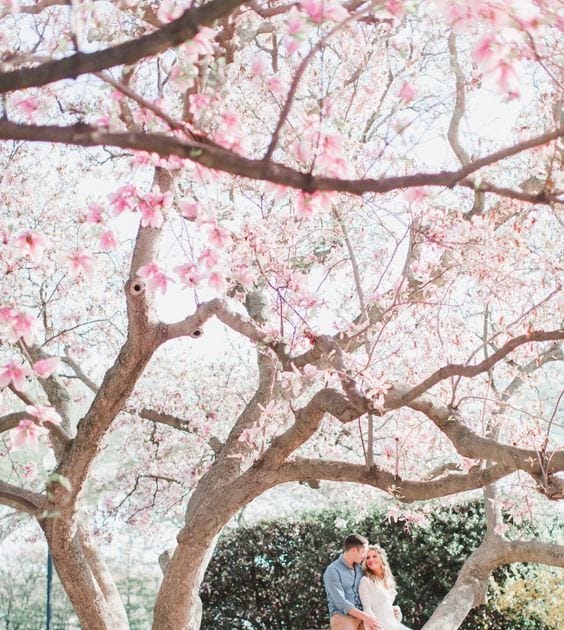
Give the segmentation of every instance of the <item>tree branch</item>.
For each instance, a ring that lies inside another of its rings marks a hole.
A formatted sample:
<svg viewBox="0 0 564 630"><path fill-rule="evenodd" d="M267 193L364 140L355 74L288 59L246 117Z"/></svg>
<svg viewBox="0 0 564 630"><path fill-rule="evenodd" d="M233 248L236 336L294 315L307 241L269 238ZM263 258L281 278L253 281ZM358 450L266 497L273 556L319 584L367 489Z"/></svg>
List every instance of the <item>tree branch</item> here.
<svg viewBox="0 0 564 630"><path fill-rule="evenodd" d="M32 68L20 69L0 74L0 94L25 88L41 86L64 79L75 79L82 74L101 71L122 64L130 65L145 57L153 56L190 39L198 32L199 27L211 24L218 18L228 14L234 9L244 3L245 0L212 0L202 6L186 10L180 17L152 33L94 53L78 53L62 59L48 62Z"/></svg>
<svg viewBox="0 0 564 630"><path fill-rule="evenodd" d="M385 404L387 409L397 408L407 404L416 399L435 385L444 380L453 376L473 377L489 370L498 362L519 346L530 342L553 341L564 339L564 331L560 330L552 331L535 331L512 339L486 359L475 365L450 364L439 369L416 386L394 398L388 399Z"/></svg>
<svg viewBox="0 0 564 630"><path fill-rule="evenodd" d="M403 479L377 465L368 466L339 461L295 458L295 460L282 464L275 473L280 479L279 483L312 479L366 484L380 489L392 495L401 501L407 503L437 498L481 488L514 472L510 468L499 465L489 468L475 468L465 474L449 474L436 480L419 481Z"/></svg>
<svg viewBox="0 0 564 630"><path fill-rule="evenodd" d="M411 402L406 406L423 413L448 437L460 455L473 459L489 460L510 468L522 470L533 476L539 485L539 489L550 498L562 498L557 494L562 491L561 485L556 482L555 473L564 470L564 451L554 451L541 458L540 454L535 451L521 448L502 443L492 439L479 436L457 419L454 411L448 407L423 396ZM554 483L554 488L546 482Z"/></svg>
<svg viewBox="0 0 564 630"><path fill-rule="evenodd" d="M0 503L8 506L17 510L26 512L37 517L48 508L48 500L41 494L24 489L0 480Z"/></svg>
<svg viewBox="0 0 564 630"><path fill-rule="evenodd" d="M0 120L0 139L8 139L49 142L83 146L94 146L105 145L156 153L162 156L175 155L198 163L205 167L260 181L267 181L312 193L318 191L333 191L361 195L365 193L384 193L399 189L423 186L453 187L460 186L476 189L476 184L467 178L473 172L524 151L550 142L564 135L564 129L555 130L495 152L474 161L456 171L446 171L387 177L378 179L370 178L354 180L317 176L295 170L280 163L243 157L208 140L204 143L184 140L162 134L148 134L137 132L113 133L87 125L61 126L38 126L18 124L5 120ZM558 200L558 196L542 192L537 194L518 193L508 189L492 189L492 193L505 194L533 203L547 203ZM481 189L488 185L480 184Z"/></svg>
<svg viewBox="0 0 564 630"><path fill-rule="evenodd" d="M166 425L186 433L195 434L196 432L190 423L187 421L172 415L145 408L144 408L138 412L139 417L157 423ZM206 440L213 452L217 455L223 449L223 443L214 436L212 436Z"/></svg>
<svg viewBox="0 0 564 630"><path fill-rule="evenodd" d="M93 393L97 392L99 388L97 384L86 375L82 369L74 359L67 354L61 360L70 367L74 372L78 379L86 385Z"/></svg>
<svg viewBox="0 0 564 630"><path fill-rule="evenodd" d="M19 422L24 419L30 416L25 412L14 412L1 417L0 418L0 433L10 430L18 426Z"/></svg>

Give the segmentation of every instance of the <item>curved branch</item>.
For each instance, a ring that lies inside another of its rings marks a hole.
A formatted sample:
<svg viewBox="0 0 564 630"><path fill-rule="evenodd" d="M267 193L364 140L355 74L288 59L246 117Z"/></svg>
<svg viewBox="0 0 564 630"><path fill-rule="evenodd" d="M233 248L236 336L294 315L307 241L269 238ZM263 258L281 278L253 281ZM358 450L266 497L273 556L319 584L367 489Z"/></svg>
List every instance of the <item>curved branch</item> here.
<svg viewBox="0 0 564 630"><path fill-rule="evenodd" d="M448 41L450 64L451 69L455 77L455 103L453 113L449 125L447 137L450 144L461 165L466 165L470 163L470 158L468 154L461 144L459 139L460 131L460 123L466 111L466 104L465 81L463 72L458 59L458 54L456 44L456 35L454 30L451 30ZM473 206L468 216L472 216L483 211L485 200L485 195L483 190L477 189L475 192L475 197Z"/></svg>
<svg viewBox="0 0 564 630"><path fill-rule="evenodd" d="M155 423L166 425L183 432L191 434L195 434L196 432L191 423L187 421L172 415L145 408L144 408L138 412L139 417ZM219 439L214 436L211 436L206 440L212 450L216 455L222 450L223 444Z"/></svg>
<svg viewBox="0 0 564 630"><path fill-rule="evenodd" d="M556 451L548 453L541 460L540 454L535 451L505 444L492 439L479 436L457 419L454 410L442 404L433 402L429 398L421 397L411 402L407 406L426 415L450 440L459 454L469 458L493 461L509 468L522 470L533 476L540 483L545 476L550 476L564 469L564 451ZM558 483L553 490L557 492Z"/></svg>
<svg viewBox="0 0 564 630"><path fill-rule="evenodd" d="M181 321L165 325L165 340L170 340L182 336L199 336L194 333L199 330L204 323L214 315L227 326L254 342L266 342L270 335L253 320L231 310L225 300L219 298L215 298L198 306L194 314L187 317Z"/></svg>
<svg viewBox="0 0 564 630"><path fill-rule="evenodd" d="M460 627L465 618L472 608L484 603L487 587L487 581L493 570L502 565L515 562L536 562L560 567L564 566L564 546L536 541L509 541L498 536L486 536L483 542L466 560L453 588L441 602L429 620L424 626L422 630L455 630Z"/></svg>
<svg viewBox="0 0 564 630"><path fill-rule="evenodd" d="M456 171L442 171L434 173L420 173L403 176L384 177L379 179L369 178L356 180L317 176L295 170L280 163L243 157L208 140L204 143L184 140L162 134L149 134L137 132L111 133L101 129L81 124L70 126L38 126L18 124L5 120L0 120L0 139L7 139L49 142L83 146L94 146L105 145L156 153L162 156L175 155L198 163L205 167L255 180L266 181L312 193L318 191L333 191L361 195L365 193L384 193L399 189L423 186L451 187L460 186L476 189L476 184L468 179L468 175L485 167L529 149L546 144L564 135L564 128L557 129L495 152L474 161ZM558 195L541 192L537 194L518 193L509 189L492 188L492 192L515 197L534 203L547 203L558 200ZM479 188L483 190L486 184L480 184Z"/></svg>
<svg viewBox="0 0 564 630"><path fill-rule="evenodd" d="M564 331L560 330L552 331L535 331L512 339L490 356L475 365L450 364L437 370L418 385L396 397L386 401L386 408L391 409L403 406L416 399L435 385L444 380L453 376L473 377L489 370L498 362L519 346L530 342L553 341L564 339Z"/></svg>
<svg viewBox="0 0 564 630"><path fill-rule="evenodd" d="M48 508L48 502L45 496L35 492L30 491L2 481L0 481L0 503L20 511L26 512L37 517Z"/></svg>
<svg viewBox="0 0 564 630"><path fill-rule="evenodd" d="M93 380L89 378L78 363L71 357L67 354L61 358L62 362L68 365L74 372L77 378L82 382L94 393L98 392L99 387Z"/></svg>
<svg viewBox="0 0 564 630"><path fill-rule="evenodd" d="M559 545L555 543L549 543L536 540L512 540L505 544L507 551L503 562L511 563L516 562L544 564L559 567L564 567L564 545Z"/></svg>
<svg viewBox="0 0 564 630"><path fill-rule="evenodd" d="M24 419L30 416L25 412L14 412L1 417L0 418L0 433L10 430L18 426L19 422Z"/></svg>
<svg viewBox="0 0 564 630"><path fill-rule="evenodd" d="M424 481L419 481L403 479L377 465L369 467L362 465L339 461L308 459L297 458L280 466L274 473L280 479L279 483L294 481L304 481L309 479L359 483L375 487L393 495L400 501L407 503L447 496L484 487L510 474L514 471L505 466L497 465L490 468L474 469L465 474L449 474L439 479Z"/></svg>
<svg viewBox="0 0 564 630"><path fill-rule="evenodd" d="M62 59L48 62L35 67L16 70L0 74L0 94L25 88L41 86L64 79L74 78L86 73L97 72L122 64L130 65L145 57L155 55L190 39L196 35L200 26L209 25L218 18L230 13L234 9L245 2L243 0L213 0L199 7L186 10L180 17L152 33L94 53L78 53Z"/></svg>

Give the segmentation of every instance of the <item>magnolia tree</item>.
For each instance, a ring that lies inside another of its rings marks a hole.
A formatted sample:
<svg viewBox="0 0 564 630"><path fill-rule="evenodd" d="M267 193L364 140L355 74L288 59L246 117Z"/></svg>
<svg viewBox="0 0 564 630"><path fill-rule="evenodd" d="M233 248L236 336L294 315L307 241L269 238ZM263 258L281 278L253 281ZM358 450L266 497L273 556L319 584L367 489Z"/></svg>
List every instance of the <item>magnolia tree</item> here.
<svg viewBox="0 0 564 630"><path fill-rule="evenodd" d="M43 533L62 583L85 630L128 629L124 606L99 546L112 517L152 528L181 508L185 514L172 551L162 556L163 578L154 603L154 630L197 629L198 589L219 532L241 508L273 486L298 481L314 486L325 480L371 485L392 499L390 517L418 520L422 512L402 506L482 489L487 497L488 529L482 544L467 560L454 587L424 627L453 630L484 597L488 576L498 565L519 561L564 566L563 548L544 541L511 539L501 509L515 519L536 516L563 496L564 453L557 451L560 342L559 181L562 164L559 49L563 24L556 0L417 1L257 0L74 2L1 0L1 66L0 365L2 453L0 500L7 510L29 514Z"/></svg>

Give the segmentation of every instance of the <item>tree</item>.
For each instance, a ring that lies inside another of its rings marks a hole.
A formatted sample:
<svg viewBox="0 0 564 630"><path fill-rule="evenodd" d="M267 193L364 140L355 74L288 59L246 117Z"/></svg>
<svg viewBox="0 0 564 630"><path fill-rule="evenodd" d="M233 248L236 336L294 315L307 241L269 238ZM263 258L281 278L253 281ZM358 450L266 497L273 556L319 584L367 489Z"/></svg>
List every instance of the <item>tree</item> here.
<svg viewBox="0 0 564 630"><path fill-rule="evenodd" d="M2 176L1 428L5 436L1 503L36 519L48 542L59 577L85 630L128 628L124 605L98 546L107 513L155 527L162 516L181 504L186 511L155 602L153 628L163 630L193 628L198 589L219 532L239 509L268 489L287 482L349 481L377 488L401 505L483 489L488 499L488 531L480 547L468 558L455 585L424 627L454 629L484 596L487 577L497 565L518 561L563 566L561 546L506 538L501 506L518 518L562 497L563 453L557 451L561 325L556 306L561 286L558 252L561 150L559 46L557 3L548 1L427 2L306 0L302 2L213 0L201 4L48 0L27 5L5 0L1 17L3 115L0 121ZM217 331L226 353L212 356L209 331ZM192 347L208 343L209 360Z"/></svg>

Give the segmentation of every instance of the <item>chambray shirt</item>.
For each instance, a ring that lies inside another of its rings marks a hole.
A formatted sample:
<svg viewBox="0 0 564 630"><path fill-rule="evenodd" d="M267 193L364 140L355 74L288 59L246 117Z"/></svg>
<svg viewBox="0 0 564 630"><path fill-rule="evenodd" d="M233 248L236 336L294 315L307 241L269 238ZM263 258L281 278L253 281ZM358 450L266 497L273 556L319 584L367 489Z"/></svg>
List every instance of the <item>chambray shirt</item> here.
<svg viewBox="0 0 564 630"><path fill-rule="evenodd" d="M346 563L341 555L338 559L331 563L324 572L323 579L328 601L329 615L330 617L337 613L347 615L352 608L356 608L362 611L362 605L359 597L358 590L359 583L363 575L361 567L358 563L352 568Z"/></svg>

